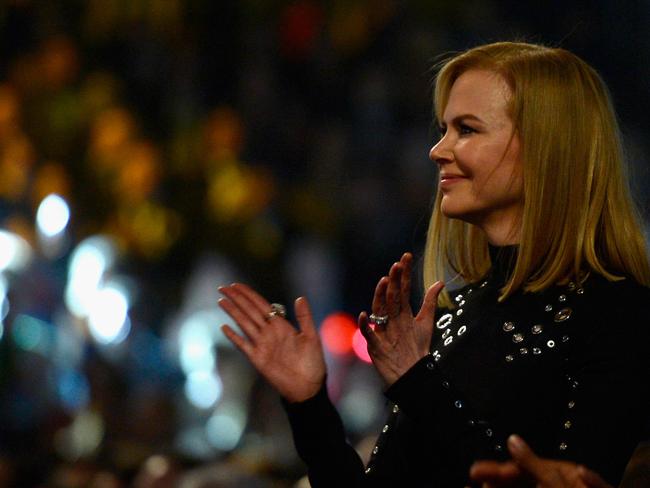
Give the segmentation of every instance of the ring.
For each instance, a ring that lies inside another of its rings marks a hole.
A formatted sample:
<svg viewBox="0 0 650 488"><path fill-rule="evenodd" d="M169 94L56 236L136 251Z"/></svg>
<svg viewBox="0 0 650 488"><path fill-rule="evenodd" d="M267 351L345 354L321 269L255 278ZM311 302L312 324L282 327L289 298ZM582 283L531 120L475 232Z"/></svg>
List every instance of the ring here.
<svg viewBox="0 0 650 488"><path fill-rule="evenodd" d="M279 303L273 303L270 305L271 309L266 315L266 320L269 320L274 317L278 316L284 318L286 317L286 310L285 306Z"/></svg>
<svg viewBox="0 0 650 488"><path fill-rule="evenodd" d="M387 325L389 320L389 316L387 315L377 315L373 313L369 315L369 322L374 324L377 326L383 326Z"/></svg>

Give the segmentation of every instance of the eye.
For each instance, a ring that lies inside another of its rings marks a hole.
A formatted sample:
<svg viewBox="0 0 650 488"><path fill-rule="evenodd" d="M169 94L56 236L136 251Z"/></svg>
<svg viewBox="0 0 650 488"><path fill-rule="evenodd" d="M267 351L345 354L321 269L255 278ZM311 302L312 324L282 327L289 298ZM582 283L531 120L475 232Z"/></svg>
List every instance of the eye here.
<svg viewBox="0 0 650 488"><path fill-rule="evenodd" d="M459 127L459 133L462 135L466 135L471 134L476 132L477 131L473 128L465 124L460 124Z"/></svg>

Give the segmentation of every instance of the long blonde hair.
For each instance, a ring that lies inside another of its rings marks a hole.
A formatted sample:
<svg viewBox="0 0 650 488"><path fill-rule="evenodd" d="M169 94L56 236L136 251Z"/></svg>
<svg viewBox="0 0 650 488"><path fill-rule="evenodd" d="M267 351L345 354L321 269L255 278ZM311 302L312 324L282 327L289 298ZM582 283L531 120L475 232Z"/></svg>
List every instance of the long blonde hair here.
<svg viewBox="0 0 650 488"><path fill-rule="evenodd" d="M519 289L534 292L571 279L580 281L588 272L599 273L611 281L629 277L646 286L650 285L650 269L645 241L639 217L631 198L624 170L619 130L607 88L595 70L575 55L563 49L516 42L500 42L473 48L446 61L438 72L435 89L435 113L441 121L454 82L463 73L471 69L491 70L505 78L512 92L509 109L514 128L520 140L524 180L524 195L519 250L514 268L500 295L502 301ZM424 259L425 288L453 272L464 282L473 282L481 279L490 267L487 239L481 230L466 222L446 218L440 210L441 194L438 190L429 226ZM446 293L441 299L442 304L451 305Z"/></svg>

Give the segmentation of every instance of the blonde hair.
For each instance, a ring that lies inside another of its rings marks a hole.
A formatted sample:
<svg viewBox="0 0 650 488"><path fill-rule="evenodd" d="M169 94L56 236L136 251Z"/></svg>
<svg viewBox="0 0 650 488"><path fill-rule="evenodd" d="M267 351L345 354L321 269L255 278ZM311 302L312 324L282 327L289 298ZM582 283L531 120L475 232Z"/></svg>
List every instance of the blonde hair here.
<svg viewBox="0 0 650 488"><path fill-rule="evenodd" d="M501 290L500 301L520 289L533 292L542 290L556 283L582 279L591 271L613 280L629 277L646 286L650 285L650 271L640 219L631 198L624 171L619 129L606 86L594 69L575 55L563 49L516 42L500 42L470 49L446 61L438 72L435 89L435 113L441 121L454 82L463 73L471 69L489 70L501 75L512 91L509 109L514 129L520 140L524 180L524 197L518 255L509 279ZM487 238L480 229L463 221L447 218L440 212L441 194L438 190L429 226L424 259L425 288L452 272L465 282L474 282L484 277L490 266ZM441 296L441 304L450 305L449 295Z"/></svg>

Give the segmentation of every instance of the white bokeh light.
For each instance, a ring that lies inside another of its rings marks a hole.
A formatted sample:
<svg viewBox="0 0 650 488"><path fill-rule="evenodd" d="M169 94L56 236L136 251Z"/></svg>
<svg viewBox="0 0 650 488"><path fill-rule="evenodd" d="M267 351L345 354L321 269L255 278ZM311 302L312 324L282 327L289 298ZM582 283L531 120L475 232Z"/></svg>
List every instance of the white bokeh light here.
<svg viewBox="0 0 650 488"><path fill-rule="evenodd" d="M63 232L68 224L70 217L70 210L68 204L61 196L55 194L51 194L43 199L38 208L36 216L37 229L46 237L53 237Z"/></svg>
<svg viewBox="0 0 650 488"><path fill-rule="evenodd" d="M189 402L198 408L205 409L211 408L220 399L222 392L222 382L218 375L215 371L194 371L187 376L185 384L185 394Z"/></svg>
<svg viewBox="0 0 650 488"><path fill-rule="evenodd" d="M115 246L109 239L99 236L94 236L80 243L72 254L69 265L68 274L68 281L65 293L65 301L69 310L78 317L88 317L96 295L106 271L112 267L116 255Z"/></svg>
<svg viewBox="0 0 650 488"><path fill-rule="evenodd" d="M241 405L227 404L222 404L215 413L208 421L206 425L206 436L211 445L223 451L229 451L235 448L239 442L246 426L246 415L244 410Z"/></svg>
<svg viewBox="0 0 650 488"><path fill-rule="evenodd" d="M107 287L97 290L91 300L88 318L89 329L94 339L98 342L104 344L115 344L124 340L127 336L130 330L130 322L127 315L129 306L127 295L124 290L116 286L107 286Z"/></svg>
<svg viewBox="0 0 650 488"><path fill-rule="evenodd" d="M32 253L31 248L27 242L21 237L16 234L0 229L0 272L7 271L19 271L25 267L30 261Z"/></svg>

